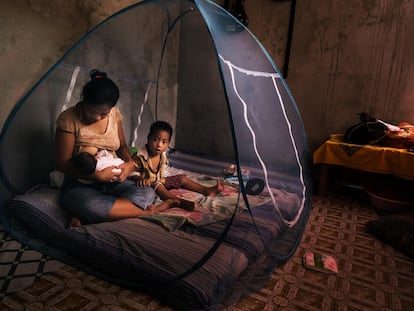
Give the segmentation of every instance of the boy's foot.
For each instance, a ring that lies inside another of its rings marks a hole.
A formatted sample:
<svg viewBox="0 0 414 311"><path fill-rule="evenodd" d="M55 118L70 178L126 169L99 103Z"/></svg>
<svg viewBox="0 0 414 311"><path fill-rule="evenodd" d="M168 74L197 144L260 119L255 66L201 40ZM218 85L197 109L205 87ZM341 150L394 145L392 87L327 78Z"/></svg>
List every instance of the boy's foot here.
<svg viewBox="0 0 414 311"><path fill-rule="evenodd" d="M217 184L215 186L209 187L207 190L207 194L205 195L212 197L216 196L219 193L224 190L224 186L221 184L219 179L217 179Z"/></svg>
<svg viewBox="0 0 414 311"><path fill-rule="evenodd" d="M180 199L180 203L179 207L185 210L190 211L194 210L195 206L195 202L189 201L184 199Z"/></svg>

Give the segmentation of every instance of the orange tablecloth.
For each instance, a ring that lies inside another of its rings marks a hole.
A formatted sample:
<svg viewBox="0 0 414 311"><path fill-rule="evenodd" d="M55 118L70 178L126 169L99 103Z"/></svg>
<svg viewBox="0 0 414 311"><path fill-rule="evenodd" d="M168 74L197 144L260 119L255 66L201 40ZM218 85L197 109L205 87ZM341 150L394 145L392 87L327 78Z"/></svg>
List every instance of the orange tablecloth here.
<svg viewBox="0 0 414 311"><path fill-rule="evenodd" d="M314 152L313 157L314 164L322 164L337 165L359 170L377 173L391 174L403 178L414 180L414 153L409 152L405 149L398 149L394 148L368 145L356 145L330 139L324 143Z"/></svg>

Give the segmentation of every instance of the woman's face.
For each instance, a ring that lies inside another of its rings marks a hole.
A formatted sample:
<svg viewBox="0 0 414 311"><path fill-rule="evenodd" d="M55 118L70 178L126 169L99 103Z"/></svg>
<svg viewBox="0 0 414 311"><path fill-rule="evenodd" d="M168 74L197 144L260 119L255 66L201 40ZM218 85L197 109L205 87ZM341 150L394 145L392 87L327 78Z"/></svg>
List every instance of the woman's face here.
<svg viewBox="0 0 414 311"><path fill-rule="evenodd" d="M82 107L83 117L82 122L86 124L92 124L104 119L108 116L112 108L112 106L108 104L94 105L93 105L86 103L82 103L81 109Z"/></svg>

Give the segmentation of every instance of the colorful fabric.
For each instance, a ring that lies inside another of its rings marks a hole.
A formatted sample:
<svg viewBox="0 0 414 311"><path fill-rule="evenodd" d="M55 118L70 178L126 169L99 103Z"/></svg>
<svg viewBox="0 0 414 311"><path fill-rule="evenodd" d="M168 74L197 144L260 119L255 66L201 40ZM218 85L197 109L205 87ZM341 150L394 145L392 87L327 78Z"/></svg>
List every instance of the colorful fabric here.
<svg viewBox="0 0 414 311"><path fill-rule="evenodd" d="M314 164L322 164L337 165L373 173L379 173L390 174L408 179L414 179L414 166L411 164L414 163L414 153L409 152L405 149L400 149L380 146L351 144L330 139L324 143L314 152L313 157Z"/></svg>
<svg viewBox="0 0 414 311"><path fill-rule="evenodd" d="M247 208L239 192L238 185L229 182L223 179L220 179L224 189L214 197L207 196L185 189L174 189L170 191L178 197L190 201L195 202L195 208L191 211L187 211L180 208L171 208L161 213L142 216L140 218L156 223L160 225L169 231L174 231L179 228L185 223L190 223L195 227L199 227L226 219L230 218L235 213L239 213ZM299 203L299 199L296 194L277 189L271 189L273 196L277 198L279 204L281 209L289 211L295 211ZM268 203L272 200L269 192L263 191L261 195L248 195L249 207L254 208ZM196 182L208 187L214 186L217 182L217 179L206 175L200 175L180 170Z"/></svg>

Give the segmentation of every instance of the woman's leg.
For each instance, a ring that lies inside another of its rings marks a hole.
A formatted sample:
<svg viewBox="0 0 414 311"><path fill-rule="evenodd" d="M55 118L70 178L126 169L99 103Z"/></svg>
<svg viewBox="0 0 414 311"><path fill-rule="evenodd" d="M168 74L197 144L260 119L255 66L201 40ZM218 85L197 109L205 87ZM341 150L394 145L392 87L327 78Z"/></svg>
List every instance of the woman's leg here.
<svg viewBox="0 0 414 311"><path fill-rule="evenodd" d="M109 185L106 192L117 197L108 215L109 219L119 219L135 217L164 211L171 207L178 206L179 202L176 198L169 198L157 206L152 204L155 199L155 191L150 187L137 187L134 181L128 180L122 183Z"/></svg>
<svg viewBox="0 0 414 311"><path fill-rule="evenodd" d="M83 223L86 224L126 218L130 218L163 211L171 207L180 205L178 200L168 200L156 206L152 204L155 194L152 188L139 188L133 182L131 184L125 183L109 185L99 188L84 186L78 186L63 192L60 200L62 208L75 217L70 222L69 226L79 226Z"/></svg>
<svg viewBox="0 0 414 311"><path fill-rule="evenodd" d="M141 216L164 211L172 207L179 205L179 201L172 199L168 199L164 201L158 205L150 205L144 210L138 207L134 204L128 200L124 198L118 198L115 202L110 211L107 217L111 220L116 220Z"/></svg>
<svg viewBox="0 0 414 311"><path fill-rule="evenodd" d="M100 190L96 188L84 186L77 186L67 190L63 191L60 199L61 207L67 212L74 217L70 222L69 226L79 226L82 222L84 224L101 222L106 220L108 214L116 199L111 196L102 194Z"/></svg>

